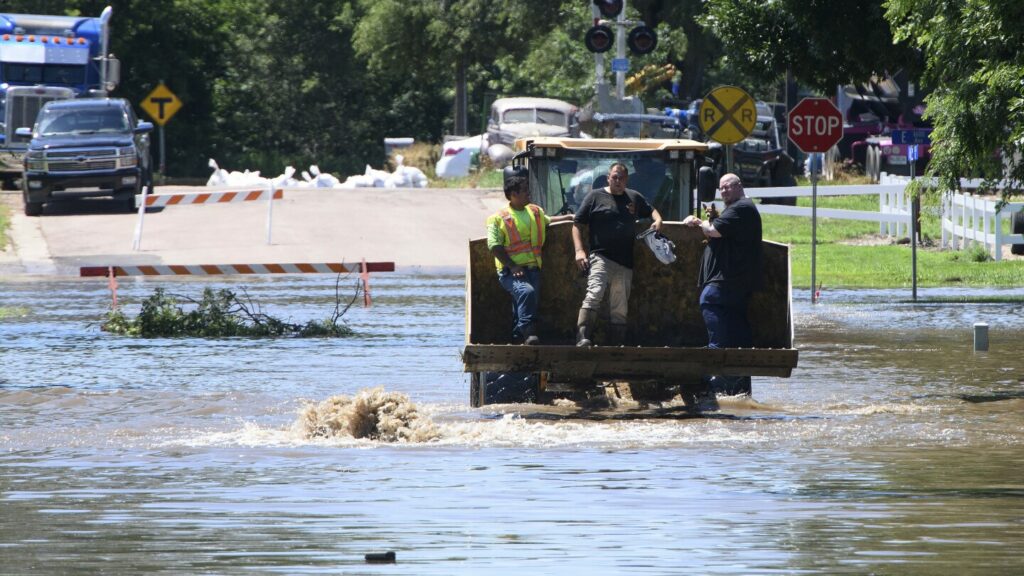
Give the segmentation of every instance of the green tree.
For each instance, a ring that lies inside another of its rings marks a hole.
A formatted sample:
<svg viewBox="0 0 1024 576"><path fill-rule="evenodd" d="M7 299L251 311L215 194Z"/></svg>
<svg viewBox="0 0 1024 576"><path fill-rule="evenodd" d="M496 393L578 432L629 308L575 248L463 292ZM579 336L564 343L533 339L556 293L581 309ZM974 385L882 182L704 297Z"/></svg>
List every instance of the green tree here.
<svg viewBox="0 0 1024 576"><path fill-rule="evenodd" d="M825 93L832 93L837 85L864 81L874 73L895 72L900 69L908 69L911 73L920 59L907 41L895 41L883 8L884 0L846 0L842 2L818 0L709 0L702 20L722 42L728 59L728 66L755 80L770 82L777 80L789 70L800 83Z"/></svg>
<svg viewBox="0 0 1024 576"><path fill-rule="evenodd" d="M1021 155L1024 142L1024 26L1024 4L1016 0L888 0L886 16L893 25L897 40L912 43L922 51L926 62L925 79L932 92L927 98L926 116L934 125L932 155L928 170L930 174L940 178L940 186L947 190L958 189L958 177L973 175L990 179L990 185L1005 178L1010 186L1003 191L1004 196L1020 191L1024 177Z"/></svg>
<svg viewBox="0 0 1024 576"><path fill-rule="evenodd" d="M348 0L295 0L288 2L251 2L254 16L238 16L236 44L231 48L231 66L215 77L217 130L215 148L225 150L224 158L240 164L249 161L245 168L259 168L267 175L278 175L288 164L303 169L315 162L323 169L340 175L362 172L364 163L382 163L385 128L380 122L381 108L373 80L367 76L365 64L355 56L352 46L352 34L359 17L358 7Z"/></svg>
<svg viewBox="0 0 1024 576"><path fill-rule="evenodd" d="M722 47L720 41L705 24L702 17L706 9L706 3L702 0L636 0L631 4L636 7L646 23L657 28L659 33L659 45L666 41L672 44L671 52L666 55L667 60L673 63L682 73L679 98L692 99L701 98L712 87L709 82L708 73L722 57Z"/></svg>
<svg viewBox="0 0 1024 576"><path fill-rule="evenodd" d="M400 0L361 0L366 14L358 23L353 40L357 54L366 58L370 72L389 81L392 86L406 88L407 92L391 95L409 101L420 101L441 94L450 102L460 96L461 84L467 87L466 102L476 102L488 88L487 84L501 68L494 63L507 57L521 62L535 43L561 22L562 3L545 0L519 0L515 2L492 0L449 0L409 2ZM474 107L470 106L470 127L478 125L479 117L474 117ZM454 126L448 121L443 127L450 131ZM434 108L432 100L428 109Z"/></svg>
<svg viewBox="0 0 1024 576"><path fill-rule="evenodd" d="M201 0L84 0L65 2L67 11L88 16L98 16L106 5L112 6L111 31L111 50L122 62L121 83L112 95L126 98L138 108L144 98L162 79L184 105L165 127L168 170L176 174L208 174L207 159L215 152L209 148L210 137L215 131L214 81L220 72L230 67L235 39L233 32L236 16L251 14L250 6L259 2L247 0L208 2ZM160 154L154 143L153 154Z"/></svg>

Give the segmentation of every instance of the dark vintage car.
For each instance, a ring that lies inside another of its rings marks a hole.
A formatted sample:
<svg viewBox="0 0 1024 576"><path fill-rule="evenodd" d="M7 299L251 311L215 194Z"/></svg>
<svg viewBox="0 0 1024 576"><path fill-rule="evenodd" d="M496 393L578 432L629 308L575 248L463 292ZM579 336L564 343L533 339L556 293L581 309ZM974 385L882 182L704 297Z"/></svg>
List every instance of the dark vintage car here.
<svg viewBox="0 0 1024 576"><path fill-rule="evenodd" d="M87 196L112 196L122 201L125 208L134 209L135 196L151 181L152 171L149 149L149 134L153 127L152 123L138 120L129 102L123 99L89 98L48 102L40 111L33 129L21 128L18 135L31 135L32 139L24 159L24 175L22 182L25 215L40 216L45 203L62 199Z"/></svg>

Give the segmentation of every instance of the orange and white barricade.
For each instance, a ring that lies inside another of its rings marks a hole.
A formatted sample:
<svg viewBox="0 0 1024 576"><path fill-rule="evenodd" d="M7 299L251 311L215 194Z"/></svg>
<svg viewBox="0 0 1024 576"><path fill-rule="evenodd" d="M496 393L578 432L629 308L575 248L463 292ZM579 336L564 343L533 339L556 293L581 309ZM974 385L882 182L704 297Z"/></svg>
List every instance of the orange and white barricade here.
<svg viewBox="0 0 1024 576"><path fill-rule="evenodd" d="M281 263L259 264L209 264L187 265L86 266L80 268L80 277L105 277L109 279L112 296L116 305L116 277L133 276L236 275L271 274L327 274L360 273L364 292L364 306L370 306L369 272L393 272L395 268L394 262L368 262L364 260L358 264L332 263Z"/></svg>
<svg viewBox="0 0 1024 576"><path fill-rule="evenodd" d="M138 208L138 219L132 242L132 248L135 252L141 249L141 241L145 212L148 207L161 208L171 206L214 204L267 200L266 234L266 244L271 244L273 200L283 198L283 191L271 183L263 188L249 187L229 189L222 188L212 189L200 192L194 191L187 191L159 194L148 194L149 188L144 186L142 195L136 196L136 204Z"/></svg>

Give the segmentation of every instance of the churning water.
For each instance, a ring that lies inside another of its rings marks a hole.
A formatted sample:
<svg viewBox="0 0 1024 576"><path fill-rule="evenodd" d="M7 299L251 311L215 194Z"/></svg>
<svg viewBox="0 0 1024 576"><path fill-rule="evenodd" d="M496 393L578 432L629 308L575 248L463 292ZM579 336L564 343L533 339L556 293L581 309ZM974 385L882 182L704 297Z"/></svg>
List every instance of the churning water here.
<svg viewBox="0 0 1024 576"><path fill-rule="evenodd" d="M621 417L587 421L528 406L468 407L468 380L458 358L464 335L462 274L378 274L372 278L373 308L353 307L345 317L357 335L342 339L135 339L105 334L97 327L110 302L105 281L8 282L0 289L0 574L168 573L639 574L1017 574L1024 571L1024 306L1017 304L911 304L905 291L831 292L814 307L798 292L795 313L800 366L789 379L754 378L754 400L723 399L721 412L703 417L637 417L624 405ZM334 305L334 278L311 276L206 280L122 280L119 295L132 315L156 286L197 299L206 286L245 290L271 314L297 321L324 318ZM971 325L979 320L991 324L991 351L973 353ZM366 564L365 553L396 551L397 565ZM964 291L922 291L923 295L965 295Z"/></svg>

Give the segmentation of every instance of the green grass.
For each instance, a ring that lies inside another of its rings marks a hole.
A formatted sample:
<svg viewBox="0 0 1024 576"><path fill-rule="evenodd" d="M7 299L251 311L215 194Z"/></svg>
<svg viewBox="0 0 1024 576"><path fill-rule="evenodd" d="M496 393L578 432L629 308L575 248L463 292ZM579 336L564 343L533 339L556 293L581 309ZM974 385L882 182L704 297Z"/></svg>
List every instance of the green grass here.
<svg viewBox="0 0 1024 576"><path fill-rule="evenodd" d="M501 189L503 186L503 176L501 170L484 168L479 170L472 170L468 176L459 178L447 179L443 179L437 178L430 181L430 186L438 188L492 188Z"/></svg>
<svg viewBox="0 0 1024 576"><path fill-rule="evenodd" d="M30 310L27 308L18 306L14 307L10 307L0 306L0 320L8 318L26 316Z"/></svg>
<svg viewBox="0 0 1024 576"><path fill-rule="evenodd" d="M912 287L912 250L909 244L894 244L879 235L878 223L819 218L817 229L816 281L825 287ZM995 262L979 248L961 251L939 251L932 240L940 237L939 219L926 203L922 210L922 232L926 246L917 246L917 279L919 287L958 286L985 287L1024 287L1024 260L1017 259ZM764 239L789 244L794 287L809 287L811 271L811 223L810 218L763 214ZM847 197L819 197L817 207L878 211L878 196L851 196ZM857 245L856 240L873 240L881 245ZM798 198L798 205L810 207L809 198Z"/></svg>

